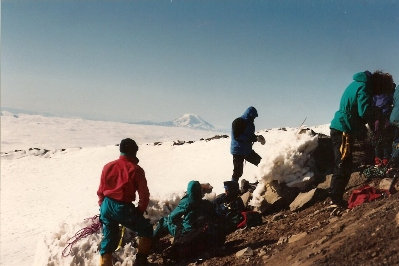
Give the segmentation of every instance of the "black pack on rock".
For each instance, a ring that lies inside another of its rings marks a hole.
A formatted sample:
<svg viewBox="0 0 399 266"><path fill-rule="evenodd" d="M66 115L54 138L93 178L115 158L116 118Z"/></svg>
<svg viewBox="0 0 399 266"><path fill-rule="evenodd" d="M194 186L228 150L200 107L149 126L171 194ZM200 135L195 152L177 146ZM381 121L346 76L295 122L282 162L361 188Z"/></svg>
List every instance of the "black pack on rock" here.
<svg viewBox="0 0 399 266"><path fill-rule="evenodd" d="M236 140L241 134L243 134L246 128L247 124L246 120L240 117L237 117L232 123L232 128L233 134Z"/></svg>
<svg viewBox="0 0 399 266"><path fill-rule="evenodd" d="M262 224L262 214L258 212L254 211L245 211L241 213L243 217L242 221L237 226L237 228L242 228L249 227L258 226Z"/></svg>
<svg viewBox="0 0 399 266"><path fill-rule="evenodd" d="M174 264L182 260L194 257L208 250L212 249L212 247L222 246L225 240L225 236L222 231L218 224L212 223L207 222L202 225L197 227L186 233L177 232L173 244L169 248L165 249L162 255L163 260L165 264Z"/></svg>

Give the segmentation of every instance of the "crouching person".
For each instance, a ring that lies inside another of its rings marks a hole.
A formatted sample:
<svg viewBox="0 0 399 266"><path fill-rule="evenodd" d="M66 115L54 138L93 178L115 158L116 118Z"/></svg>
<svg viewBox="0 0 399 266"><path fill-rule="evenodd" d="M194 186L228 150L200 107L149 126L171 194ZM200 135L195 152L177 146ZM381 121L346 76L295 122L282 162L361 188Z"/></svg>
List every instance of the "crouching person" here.
<svg viewBox="0 0 399 266"><path fill-rule="evenodd" d="M242 222L243 218L242 213L245 209L244 203L243 203L242 199L239 194L239 187L237 182L233 181L224 182L225 193L219 195L214 201L216 212L220 218L226 235L231 233L237 229L238 225Z"/></svg>
<svg viewBox="0 0 399 266"><path fill-rule="evenodd" d="M167 216L160 219L154 232L154 240L156 241L160 238L169 234L175 238L177 231L184 233L191 230L193 226L193 221L198 214L202 213L202 202L203 192L210 192L212 189L208 183L204 190L201 185L198 181L189 181L186 193L180 201L177 207Z"/></svg>
<svg viewBox="0 0 399 266"><path fill-rule="evenodd" d="M185 258L195 256L217 245L222 245L224 242L224 236L218 226L217 216L213 205L210 201L202 199L203 195L201 185L198 181L190 181L188 185L186 194L181 200L176 208L166 217L161 218L154 232L154 239L158 239L168 234L168 233L175 237L172 246L165 250L163 254L164 262L170 263Z"/></svg>
<svg viewBox="0 0 399 266"><path fill-rule="evenodd" d="M101 259L99 265L104 266L112 265L112 254L118 246L119 238L119 224L137 233L139 237L138 252L136 256L135 265L144 265L148 263L147 258L151 248L153 230L149 220L144 218L143 214L145 211L149 202L149 192L144 171L138 164L139 160L136 156L138 150L138 146L134 140L128 138L122 140L120 144L120 158L105 165L102 172L100 184L97 193L99 198L100 212L100 218L103 228L103 237L100 248ZM139 197L138 208L131 202L135 200L136 192L138 192Z"/></svg>

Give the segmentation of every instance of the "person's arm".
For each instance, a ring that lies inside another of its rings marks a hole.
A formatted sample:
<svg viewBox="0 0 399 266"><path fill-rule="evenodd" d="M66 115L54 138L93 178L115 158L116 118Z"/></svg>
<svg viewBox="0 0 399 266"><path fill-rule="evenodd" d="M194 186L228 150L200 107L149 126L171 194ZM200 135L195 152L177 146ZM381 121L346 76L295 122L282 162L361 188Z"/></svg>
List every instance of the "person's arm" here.
<svg viewBox="0 0 399 266"><path fill-rule="evenodd" d="M372 97L368 91L367 90L366 86L362 86L358 91L357 97L357 101L358 115L362 118L369 124L373 124L376 119L378 118L381 111L379 109L372 106Z"/></svg>
<svg viewBox="0 0 399 266"><path fill-rule="evenodd" d="M257 137L255 134L255 126L253 122L247 121L246 122L246 127L242 134L239 136L237 140L243 142L255 142L257 141Z"/></svg>
<svg viewBox="0 0 399 266"><path fill-rule="evenodd" d="M184 197L179 203L177 207L170 213L168 217L169 217L169 221L170 221L173 223L175 223L181 216L187 212L188 206L184 199Z"/></svg>
<svg viewBox="0 0 399 266"><path fill-rule="evenodd" d="M257 135L255 135L255 126L253 122L249 124L250 129L250 133L249 138L251 142L257 142L258 140Z"/></svg>
<svg viewBox="0 0 399 266"><path fill-rule="evenodd" d="M137 182L137 189L139 197L138 208L141 213L144 213L147 207L148 206L150 193L148 188L144 170L142 168L138 168L136 171L135 176L136 174L135 179Z"/></svg>

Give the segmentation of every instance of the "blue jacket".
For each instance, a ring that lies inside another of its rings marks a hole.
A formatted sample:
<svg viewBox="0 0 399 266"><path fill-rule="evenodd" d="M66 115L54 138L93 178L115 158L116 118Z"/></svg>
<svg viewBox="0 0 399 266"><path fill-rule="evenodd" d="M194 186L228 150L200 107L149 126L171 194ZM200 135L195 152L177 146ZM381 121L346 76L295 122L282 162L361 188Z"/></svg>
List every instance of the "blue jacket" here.
<svg viewBox="0 0 399 266"><path fill-rule="evenodd" d="M390 116L390 122L394 125L398 127L399 127L399 85L398 85L395 90L394 94L393 105L393 109Z"/></svg>
<svg viewBox="0 0 399 266"><path fill-rule="evenodd" d="M257 142L257 138L255 134L255 129L254 120L258 115L257 110L252 106L247 109L241 117L246 122L246 126L244 131L240 136L235 136L233 130L231 132L231 146L230 150L232 155L249 155L252 149L253 142Z"/></svg>
<svg viewBox="0 0 399 266"><path fill-rule="evenodd" d="M372 120L373 114L371 90L369 84L369 72L358 72L353 77L353 81L345 90L341 98L339 109L331 122L330 128L340 131L357 135L361 135L366 133L366 129L365 124Z"/></svg>

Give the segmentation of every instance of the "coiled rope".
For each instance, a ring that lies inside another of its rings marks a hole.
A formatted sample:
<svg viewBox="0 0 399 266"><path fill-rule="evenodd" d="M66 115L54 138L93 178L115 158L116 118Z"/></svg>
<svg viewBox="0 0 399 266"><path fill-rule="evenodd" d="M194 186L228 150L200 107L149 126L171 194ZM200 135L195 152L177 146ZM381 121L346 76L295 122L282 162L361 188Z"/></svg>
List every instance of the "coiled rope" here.
<svg viewBox="0 0 399 266"><path fill-rule="evenodd" d="M101 227L101 223L99 217L99 215L92 216L94 217L84 219L85 221L87 220L91 220L91 224L86 227L81 229L75 233L75 235L67 240L68 244L64 249L61 255L65 257L71 254L72 249L73 245L81 239L93 234L94 234L100 231Z"/></svg>

